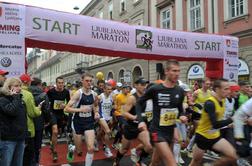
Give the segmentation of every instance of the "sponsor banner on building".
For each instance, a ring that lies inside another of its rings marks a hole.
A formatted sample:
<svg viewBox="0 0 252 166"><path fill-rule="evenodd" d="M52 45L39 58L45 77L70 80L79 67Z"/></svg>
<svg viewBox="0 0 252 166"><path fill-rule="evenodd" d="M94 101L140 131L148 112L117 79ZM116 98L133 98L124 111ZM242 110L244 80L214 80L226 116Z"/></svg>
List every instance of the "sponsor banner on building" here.
<svg viewBox="0 0 252 166"><path fill-rule="evenodd" d="M238 39L234 37L226 37L224 40L225 45L224 47L224 51L223 68L223 77L229 80L238 80L238 70L239 66L238 49Z"/></svg>
<svg viewBox="0 0 252 166"><path fill-rule="evenodd" d="M222 59L225 45L223 38L227 38L225 36L175 31L164 29L160 29L143 26L131 26L127 24L99 19L92 17L61 12L45 9L27 6L26 13L26 38L42 41L81 46L111 50L145 54L145 55L152 54L166 56L205 58L213 58Z"/></svg>
<svg viewBox="0 0 252 166"><path fill-rule="evenodd" d="M205 77L205 73L203 68L199 65L195 64L196 65L193 65L189 68L187 78L190 79L203 79Z"/></svg>
<svg viewBox="0 0 252 166"><path fill-rule="evenodd" d="M8 4L6 4L0 3L0 69L6 70L10 72L9 73L8 77L12 77L22 75L25 71L25 7L20 5Z"/></svg>

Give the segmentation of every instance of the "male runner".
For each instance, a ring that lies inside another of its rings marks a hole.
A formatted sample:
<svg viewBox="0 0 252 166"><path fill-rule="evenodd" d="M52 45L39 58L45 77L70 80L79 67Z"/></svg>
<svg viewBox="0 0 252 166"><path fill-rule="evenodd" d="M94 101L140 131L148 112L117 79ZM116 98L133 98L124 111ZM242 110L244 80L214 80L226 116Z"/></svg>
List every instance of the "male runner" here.
<svg viewBox="0 0 252 166"><path fill-rule="evenodd" d="M85 162L85 166L91 166L93 161L94 149L94 141L95 137L94 126L95 119L99 119L98 105L98 101L97 94L93 91L91 89L92 77L93 76L87 73L82 74L82 83L83 87L76 92L67 105L65 110L70 113L74 113L73 115L72 124L72 128L73 132L77 135L77 137L81 138L81 134L85 136L85 139L87 148L87 152ZM77 148L80 148L81 143L81 139L78 139L76 143Z"/></svg>
<svg viewBox="0 0 252 166"><path fill-rule="evenodd" d="M113 144L113 145L116 149L118 144L121 140L122 136L122 131L126 123L126 121L124 117L121 115L124 113L125 109L125 105L129 96L130 96L130 86L128 85L123 85L122 88L122 92L115 96L114 103L114 109L115 107L114 115L117 121L119 126L118 131L115 137Z"/></svg>
<svg viewBox="0 0 252 166"><path fill-rule="evenodd" d="M100 116L99 123L101 127L100 135L104 144L104 152L106 157L108 157L108 158L113 156L109 147L110 139L111 132L110 127L112 125L112 121L113 117L112 116L113 102L112 93L111 95L112 90L113 90L111 85L107 83L106 83L104 88L104 92L98 96L99 104L99 112Z"/></svg>
<svg viewBox="0 0 252 166"><path fill-rule="evenodd" d="M196 132L195 142L196 144L193 150L193 158L189 166L200 166L203 164L201 163L205 150L214 150L219 152L225 155L221 159L216 162L215 165L225 165L225 163L236 164L236 158L237 160L236 152L233 146L225 139L221 138L220 129L227 126L233 122L231 118L225 119L227 120L222 120L224 115L225 109L225 99L230 92L230 89L228 81L224 79L219 79L213 82L213 88L214 94L209 98L208 98L204 105L204 108L202 112L201 116Z"/></svg>
<svg viewBox="0 0 252 166"><path fill-rule="evenodd" d="M148 99L153 99L153 119L150 127L151 139L154 145L154 153L153 153L151 166L158 166L161 158L166 166L176 166L176 162L172 153L171 149L173 146L174 130L176 126L176 119L179 118L183 123L188 119L182 115L183 111L183 107L184 93L183 89L176 85L179 77L180 69L179 63L175 60L170 60L166 62L165 74L166 78L164 83L157 85L152 86L138 101L136 107L138 118L140 122L138 126L139 130L146 130L146 125L143 121L141 114L144 110L143 105Z"/></svg>
<svg viewBox="0 0 252 166"><path fill-rule="evenodd" d="M64 81L62 77L57 77L56 80L56 87L51 89L47 92L48 97L50 102L51 116L52 133L51 140L51 148L53 157L53 161L56 162L58 159L57 150L56 152L57 139L59 131L59 129L62 129L65 124L66 126L67 119L64 113L64 109L66 104L70 99L70 95L68 90L64 89Z"/></svg>
<svg viewBox="0 0 252 166"><path fill-rule="evenodd" d="M123 111L122 115L127 121L127 122L124 127L122 143L122 148L118 150L117 155L113 164L113 166L119 166L119 163L122 157L126 154L130 147L131 141L137 138L144 146L145 151L150 153L152 148L150 142L149 137L149 133L147 129L140 131L138 128L138 122L135 107L136 102L144 93L144 92L146 85L146 80L145 80L141 78L135 82L136 93L135 93L127 98L126 104L124 108L124 113Z"/></svg>

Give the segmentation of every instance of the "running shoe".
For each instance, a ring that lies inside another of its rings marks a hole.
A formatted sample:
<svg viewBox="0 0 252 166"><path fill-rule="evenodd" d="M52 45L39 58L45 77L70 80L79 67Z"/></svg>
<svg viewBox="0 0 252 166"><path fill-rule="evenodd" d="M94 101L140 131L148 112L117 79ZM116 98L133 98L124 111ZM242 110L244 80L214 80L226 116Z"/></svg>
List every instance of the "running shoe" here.
<svg viewBox="0 0 252 166"><path fill-rule="evenodd" d="M131 156L130 157L133 162L136 163L139 161L140 157L138 154L136 149L134 148L132 149L131 150Z"/></svg>
<svg viewBox="0 0 252 166"><path fill-rule="evenodd" d="M184 164L185 162L181 156L179 158L179 162L180 164Z"/></svg>
<svg viewBox="0 0 252 166"><path fill-rule="evenodd" d="M240 166L251 166L251 164L246 160L242 158L241 158L237 160L237 165Z"/></svg>
<svg viewBox="0 0 252 166"><path fill-rule="evenodd" d="M52 152L53 162L57 162L58 158L57 152Z"/></svg>
<svg viewBox="0 0 252 166"><path fill-rule="evenodd" d="M208 149L207 153L204 154L207 156L215 159L219 159L219 154L215 153L216 152L210 151Z"/></svg>
<svg viewBox="0 0 252 166"><path fill-rule="evenodd" d="M97 152L99 151L99 146L97 142L95 142L94 145L94 151Z"/></svg>
<svg viewBox="0 0 252 166"><path fill-rule="evenodd" d="M120 143L115 143L117 144L112 144L112 148L118 150L120 149L121 145Z"/></svg>
<svg viewBox="0 0 252 166"><path fill-rule="evenodd" d="M106 147L104 153L104 154L107 158L111 158L113 155L111 152L110 148Z"/></svg>
<svg viewBox="0 0 252 166"><path fill-rule="evenodd" d="M70 162L72 162L74 160L74 156L75 146L76 145L70 144L68 146L67 161Z"/></svg>
<svg viewBox="0 0 252 166"><path fill-rule="evenodd" d="M120 166L119 163L119 161L116 157L113 162L112 166Z"/></svg>

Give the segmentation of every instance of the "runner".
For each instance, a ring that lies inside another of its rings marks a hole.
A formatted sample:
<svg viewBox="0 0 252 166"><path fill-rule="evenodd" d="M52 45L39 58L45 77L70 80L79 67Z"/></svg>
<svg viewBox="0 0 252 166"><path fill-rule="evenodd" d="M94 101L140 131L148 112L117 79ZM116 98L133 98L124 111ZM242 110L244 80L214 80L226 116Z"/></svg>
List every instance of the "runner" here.
<svg viewBox="0 0 252 166"><path fill-rule="evenodd" d="M77 138L79 138L76 142L76 148L81 148L81 136L84 135L85 137L86 144L87 148L87 152L85 162L85 166L91 166L93 161L94 149L94 141L95 137L94 126L95 119L99 119L98 104L98 100L97 95L91 88L92 79L92 75L88 74L89 73L84 73L82 76L82 80L83 88L80 89L76 92L67 105L65 110L70 113L74 113L72 123L72 128L73 132L77 135Z"/></svg>
<svg viewBox="0 0 252 166"><path fill-rule="evenodd" d="M114 161L113 166L119 166L119 163L122 157L126 154L130 147L131 141L137 138L144 146L146 152L150 153L152 148L150 142L149 136L149 132L146 129L141 131L138 128L138 124L136 112L135 107L136 102L140 96L141 97L144 93L145 87L146 87L146 83L147 81L143 79L138 79L135 83L136 93L135 93L127 98L126 104L124 108L124 112L122 114L125 119L127 119L127 123L124 127L122 143L122 148L118 150L117 155Z"/></svg>
<svg viewBox="0 0 252 166"><path fill-rule="evenodd" d="M119 126L118 127L118 131L116 135L113 143L113 147L116 147L114 148L119 149L119 142L121 142L122 136L122 131L126 123L126 121L122 114L124 112L125 108L124 108L128 98L130 95L130 86L128 85L123 85L122 88L122 92L115 96L114 104L115 112L114 110L114 115L117 121Z"/></svg>
<svg viewBox="0 0 252 166"><path fill-rule="evenodd" d="M205 78L205 80L202 80L202 88L196 90L193 94L193 101L194 105L192 110L193 110L192 114L192 118L193 126L191 133L191 138L187 147L189 157L190 156L190 152L192 151L193 144L194 146L195 137L194 132L195 134L195 129L196 129L203 109L203 106L205 102L211 95L211 91L210 89L211 85L211 81L209 78ZM213 154L215 153L210 153Z"/></svg>
<svg viewBox="0 0 252 166"><path fill-rule="evenodd" d="M208 98L204 105L204 108L202 112L200 121L196 130L196 134L195 141L196 144L193 150L193 158L189 166L200 166L203 164L201 163L205 150L214 150L223 154L224 156L214 164L216 165L225 165L225 163L230 163L230 165L235 164L237 159L236 152L233 146L225 139L221 137L220 133L220 129L227 126L232 123L231 117L226 120L222 120L224 115L225 109L225 99L230 92L229 85L228 81L224 79L215 80L213 86L214 94L209 98Z"/></svg>
<svg viewBox="0 0 252 166"><path fill-rule="evenodd" d="M246 157L250 155L251 155L250 150L251 148L252 150L252 142L251 131L250 129L250 133L244 131L249 130L248 126L252 127L252 98L251 98L243 104L237 111L235 114L234 119L234 137L236 138L238 145L236 145L240 148L236 151L240 151L239 155L241 156L239 157Z"/></svg>
<svg viewBox="0 0 252 166"><path fill-rule="evenodd" d="M183 89L176 85L179 77L180 70L179 63L175 60L171 60L166 62L166 66L165 73L166 79L164 83L162 84L152 86L138 101L136 107L138 118L140 122L138 126L139 130L146 130L146 125L143 121L141 114L144 109L143 104L149 99L153 99L153 118L150 129L153 145L154 143L154 153L153 153L151 166L159 165L159 161L163 160L165 166L176 166L176 162L172 153L171 148L173 147L174 129L176 125L176 120L178 116L182 122L186 122L187 118L184 116L182 116L183 111L183 107L184 93Z"/></svg>
<svg viewBox="0 0 252 166"><path fill-rule="evenodd" d="M65 124L66 126L67 119L64 113L64 109L66 104L70 99L70 95L68 90L64 89L64 81L62 77L57 77L56 80L56 87L51 89L47 92L48 97L50 102L51 116L52 133L51 138L51 149L53 157L53 160L55 163L58 159L57 150L56 152L57 139L60 128L61 130Z"/></svg>
<svg viewBox="0 0 252 166"><path fill-rule="evenodd" d="M101 128L100 129L99 135L101 138L103 142L104 152L105 156L108 157L108 158L113 156L109 147L111 134L111 130L110 128L113 122L112 112L113 106L113 101L111 93L112 91L113 90L111 85L107 83L106 82L104 89L104 93L102 93L99 97L98 95L99 105L99 111L100 117L99 121L98 121Z"/></svg>

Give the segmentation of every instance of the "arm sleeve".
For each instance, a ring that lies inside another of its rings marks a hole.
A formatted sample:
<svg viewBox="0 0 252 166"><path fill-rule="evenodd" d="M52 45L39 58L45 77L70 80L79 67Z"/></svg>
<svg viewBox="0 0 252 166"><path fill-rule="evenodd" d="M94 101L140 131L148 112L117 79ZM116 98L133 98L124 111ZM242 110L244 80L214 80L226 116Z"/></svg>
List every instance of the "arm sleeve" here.
<svg viewBox="0 0 252 166"><path fill-rule="evenodd" d="M24 99L26 105L27 111L28 116L32 118L33 118L37 117L41 115L41 111L40 108L35 106L35 101L33 96L31 95L33 94L26 94L26 99Z"/></svg>
<svg viewBox="0 0 252 166"><path fill-rule="evenodd" d="M208 114L211 122L214 129L218 129L226 126L230 124L231 122L232 124L232 119L230 118L226 120L222 120L218 121L217 120L215 112L215 106L213 102L211 101L206 101L204 107L205 110Z"/></svg>
<svg viewBox="0 0 252 166"><path fill-rule="evenodd" d="M182 91L181 95L182 94L180 103L178 107L179 115L177 116L181 117L179 116L184 116L185 114L185 112L183 107L184 95Z"/></svg>
<svg viewBox="0 0 252 166"><path fill-rule="evenodd" d="M143 120L142 115L141 115L145 108L144 109L144 104L148 99L152 99L153 97L153 91L151 87L149 90L147 90L145 94L141 97L140 97L136 103L136 107L135 107L137 115L137 118L139 122L143 122Z"/></svg>

